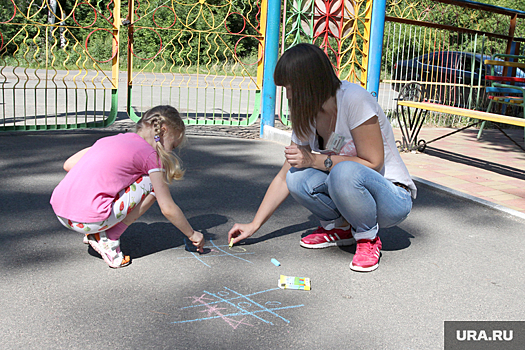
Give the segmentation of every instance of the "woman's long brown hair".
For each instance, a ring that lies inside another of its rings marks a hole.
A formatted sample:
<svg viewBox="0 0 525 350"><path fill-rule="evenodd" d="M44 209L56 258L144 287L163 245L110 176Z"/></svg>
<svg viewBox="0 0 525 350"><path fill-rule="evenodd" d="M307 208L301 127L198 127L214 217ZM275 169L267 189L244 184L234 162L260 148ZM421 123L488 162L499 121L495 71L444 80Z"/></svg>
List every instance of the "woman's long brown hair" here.
<svg viewBox="0 0 525 350"><path fill-rule="evenodd" d="M274 80L276 85L291 88L291 98L288 102L293 130L301 140L307 141L316 117L322 106L329 98L335 95L341 84L327 55L318 47L312 44L301 43L294 46L285 51L277 63L274 74Z"/></svg>

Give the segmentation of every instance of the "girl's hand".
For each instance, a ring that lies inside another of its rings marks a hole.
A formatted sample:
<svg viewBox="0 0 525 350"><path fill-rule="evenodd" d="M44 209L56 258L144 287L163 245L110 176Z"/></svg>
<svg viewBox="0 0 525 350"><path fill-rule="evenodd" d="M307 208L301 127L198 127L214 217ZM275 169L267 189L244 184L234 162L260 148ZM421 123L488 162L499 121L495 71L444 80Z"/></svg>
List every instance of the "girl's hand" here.
<svg viewBox="0 0 525 350"><path fill-rule="evenodd" d="M201 233L197 231L193 231L193 233L189 238L190 241L197 247L197 251L201 253L203 253L203 248L205 241L202 233Z"/></svg>
<svg viewBox="0 0 525 350"><path fill-rule="evenodd" d="M233 244L237 243L243 240L252 236L257 230L251 223L249 224L239 224L237 222L229 232L228 235L228 243L230 243L232 238L234 239Z"/></svg>
<svg viewBox="0 0 525 350"><path fill-rule="evenodd" d="M292 167L299 168L305 168L312 167L313 163L313 158L311 154L297 145L293 144L285 147L285 156L287 161Z"/></svg>

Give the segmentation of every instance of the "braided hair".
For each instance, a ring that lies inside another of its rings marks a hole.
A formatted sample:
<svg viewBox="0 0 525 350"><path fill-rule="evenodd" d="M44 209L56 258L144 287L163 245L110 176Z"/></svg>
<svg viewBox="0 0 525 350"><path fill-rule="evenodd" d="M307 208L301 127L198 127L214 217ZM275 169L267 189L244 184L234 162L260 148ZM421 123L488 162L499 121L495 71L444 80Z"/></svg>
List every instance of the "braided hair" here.
<svg viewBox="0 0 525 350"><path fill-rule="evenodd" d="M149 127L153 128L156 144L155 146L157 155L165 171L164 173L166 182L170 183L174 180L180 180L183 178L184 172L181 165L181 160L173 153L169 153L165 150L160 142L161 128L165 124L170 130L179 131L183 142L185 139L185 125L179 113L174 107L167 105L163 105L152 108L145 112L141 119L138 122L136 126L136 133L145 127Z"/></svg>

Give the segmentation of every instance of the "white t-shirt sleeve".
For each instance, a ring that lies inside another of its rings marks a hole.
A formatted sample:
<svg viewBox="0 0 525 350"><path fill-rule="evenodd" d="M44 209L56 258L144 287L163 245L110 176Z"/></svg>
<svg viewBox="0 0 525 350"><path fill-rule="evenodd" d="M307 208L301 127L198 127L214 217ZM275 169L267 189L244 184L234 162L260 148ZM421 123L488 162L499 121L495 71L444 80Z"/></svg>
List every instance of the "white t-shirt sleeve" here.
<svg viewBox="0 0 525 350"><path fill-rule="evenodd" d="M361 125L372 117L380 115L378 109L379 106L372 95L366 90L355 84L353 84L343 91L339 107L342 110L338 111L345 124L352 130Z"/></svg>
<svg viewBox="0 0 525 350"><path fill-rule="evenodd" d="M308 142L304 141L301 141L297 136L295 132L295 131L292 130L291 141L296 144L299 145L303 146L308 145Z"/></svg>

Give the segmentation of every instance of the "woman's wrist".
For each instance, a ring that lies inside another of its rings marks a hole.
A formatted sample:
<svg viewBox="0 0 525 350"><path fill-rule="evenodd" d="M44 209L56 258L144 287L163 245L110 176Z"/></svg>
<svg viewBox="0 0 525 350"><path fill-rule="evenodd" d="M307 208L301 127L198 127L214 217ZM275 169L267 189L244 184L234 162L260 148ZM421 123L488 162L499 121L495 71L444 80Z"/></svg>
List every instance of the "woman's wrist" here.
<svg viewBox="0 0 525 350"><path fill-rule="evenodd" d="M252 231L250 235L250 236L254 234L253 233L257 232L259 228L264 224L262 223L257 223L255 220L253 221L249 224L251 227L251 231Z"/></svg>
<svg viewBox="0 0 525 350"><path fill-rule="evenodd" d="M312 158L312 163L311 167L320 170L325 170L324 162L327 156L324 154L317 153L313 153L311 154Z"/></svg>

